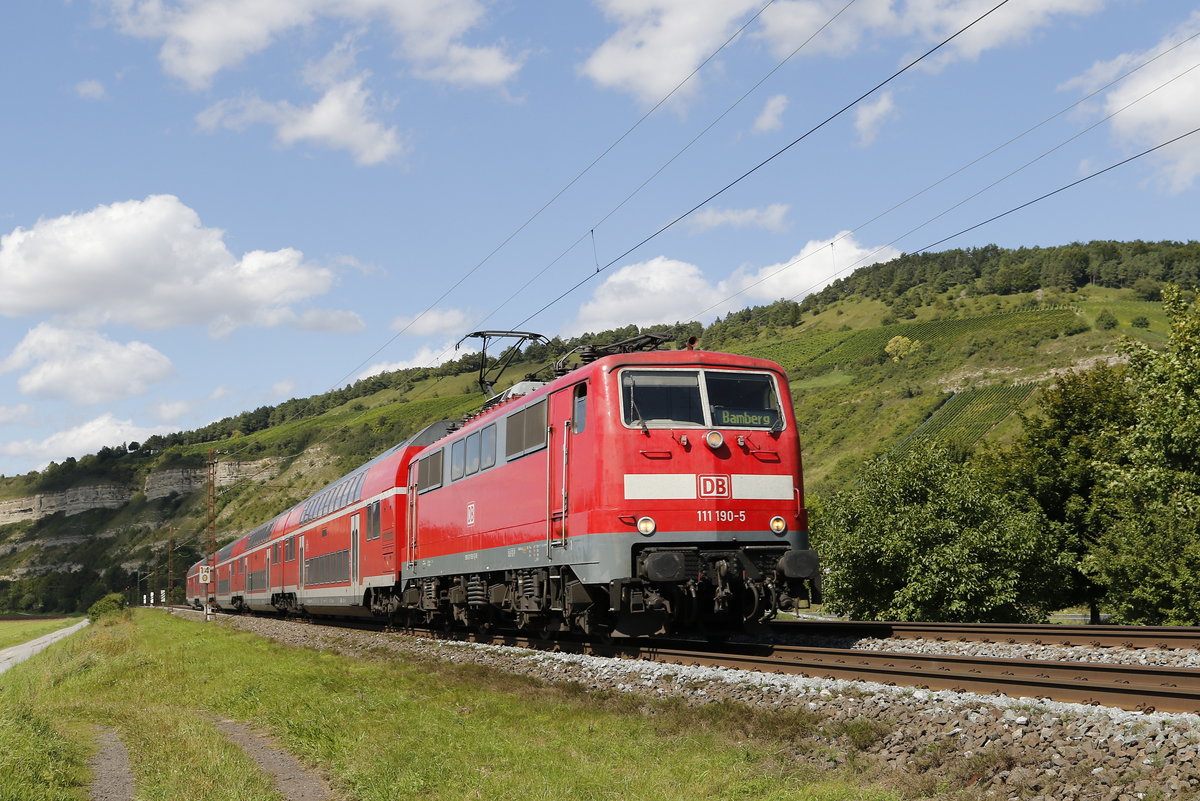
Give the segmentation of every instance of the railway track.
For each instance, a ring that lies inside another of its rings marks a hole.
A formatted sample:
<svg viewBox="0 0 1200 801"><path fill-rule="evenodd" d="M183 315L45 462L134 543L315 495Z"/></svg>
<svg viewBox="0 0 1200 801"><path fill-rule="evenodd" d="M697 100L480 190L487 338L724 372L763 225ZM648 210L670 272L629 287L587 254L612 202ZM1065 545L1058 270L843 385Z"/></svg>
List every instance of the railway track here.
<svg viewBox="0 0 1200 801"><path fill-rule="evenodd" d="M1138 711L1200 714L1200 669L1152 666L923 654L757 643L727 643L717 647L708 643L668 639L628 640L600 643L567 638L543 639L505 633L482 637L464 632L439 633L419 631L414 633L489 644L675 664L718 667L834 679L863 681L933 690L947 690L1109 706ZM970 638L972 628L993 632L1014 627L963 627L948 623L935 630L964 630L956 639ZM383 629L378 621L350 620L335 623L345 628ZM879 636L880 626L911 624L861 624L862 636ZM929 624L919 624L920 631L930 631ZM1118 640L1123 647L1130 640Z"/></svg>
<svg viewBox="0 0 1200 801"><path fill-rule="evenodd" d="M930 623L833 621L776 621L769 624L772 630L781 634L840 638L923 639L938 641L968 641L1002 643L1026 643L1044 645L1177 649L1200 649L1200 627L1155 627L1100 625Z"/></svg>

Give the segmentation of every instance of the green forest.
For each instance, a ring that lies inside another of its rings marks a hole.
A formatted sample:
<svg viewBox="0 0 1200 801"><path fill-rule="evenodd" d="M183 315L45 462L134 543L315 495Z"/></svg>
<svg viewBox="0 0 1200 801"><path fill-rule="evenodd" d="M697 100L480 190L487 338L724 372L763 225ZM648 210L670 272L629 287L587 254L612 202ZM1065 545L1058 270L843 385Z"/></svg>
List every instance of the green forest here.
<svg viewBox="0 0 1200 801"><path fill-rule="evenodd" d="M618 341L648 330L661 331L676 348L695 335L701 347L774 359L787 369L803 445L812 531L826 567L826 611L860 618L1041 621L1058 609L1082 609L1130 623L1200 623L1200 599L1193 589L1200 556L1200 413L1200 317L1192 291L1200 282L1200 242L1080 242L1058 247L1005 249L996 246L911 255L863 268L811 295L739 310L712 321L626 327L527 345L500 386L528 376L549 379L553 363L580 345ZM195 429L107 447L21 476L0 477L0 501L94 485L126 487L132 499L123 507L0 524L0 611L81 611L106 592L167 586L169 564L177 579L201 552L208 513L202 491L147 500L139 489L152 471L204 469L212 451L220 461L271 465L221 488L216 503L218 541L225 543L434 420L469 414L484 401L475 380L483 356L470 352L455 361L374 376L319 395L255 409ZM487 353L488 366L507 354Z"/></svg>

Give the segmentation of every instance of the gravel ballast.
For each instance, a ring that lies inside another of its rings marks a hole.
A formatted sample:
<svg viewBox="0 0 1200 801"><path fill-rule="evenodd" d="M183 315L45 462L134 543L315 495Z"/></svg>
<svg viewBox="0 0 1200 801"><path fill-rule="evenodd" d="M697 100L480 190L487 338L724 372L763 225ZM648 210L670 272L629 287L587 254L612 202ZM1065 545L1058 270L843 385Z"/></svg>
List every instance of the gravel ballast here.
<svg viewBox="0 0 1200 801"><path fill-rule="evenodd" d="M572 682L594 691L618 691L662 698L674 696L695 704L730 701L761 709L816 712L834 723L874 722L882 734L859 746L866 757L896 771L948 777L946 789L967 797L1041 801L1077 799L1092 801L1137 801L1141 799L1200 799L1200 716L1188 714L1140 713L1111 708L993 695L921 690L879 684L558 653L356 630L264 618L221 616L220 623L289 644L375 658L382 651L484 666L554 682ZM928 649L919 653L967 653L1021 658L1036 653L1042 659L1067 660L1061 647L881 640L872 642L882 650ZM832 767L845 762L851 755L832 749L820 756L806 755ZM1118 661L1117 649L1085 649L1108 653L1109 661ZM1196 658L1194 652L1164 651L1168 655ZM1140 651L1127 658L1155 658L1149 651ZM178 612L197 620L204 616Z"/></svg>

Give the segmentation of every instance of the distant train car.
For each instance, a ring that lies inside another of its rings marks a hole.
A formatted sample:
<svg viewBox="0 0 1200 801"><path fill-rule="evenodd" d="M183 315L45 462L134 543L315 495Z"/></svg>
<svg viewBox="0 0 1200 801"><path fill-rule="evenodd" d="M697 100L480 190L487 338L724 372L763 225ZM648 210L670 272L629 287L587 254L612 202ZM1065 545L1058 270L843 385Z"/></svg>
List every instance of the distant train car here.
<svg viewBox="0 0 1200 801"><path fill-rule="evenodd" d="M215 570L215 602L226 608L392 616L428 624L595 632L631 635L687 631L730 632L818 597L818 559L808 546L799 445L785 372L770 361L699 350L663 351L616 347L585 354L588 362L547 383L524 381L489 401L482 412L460 423L436 423L221 550L210 561Z"/></svg>

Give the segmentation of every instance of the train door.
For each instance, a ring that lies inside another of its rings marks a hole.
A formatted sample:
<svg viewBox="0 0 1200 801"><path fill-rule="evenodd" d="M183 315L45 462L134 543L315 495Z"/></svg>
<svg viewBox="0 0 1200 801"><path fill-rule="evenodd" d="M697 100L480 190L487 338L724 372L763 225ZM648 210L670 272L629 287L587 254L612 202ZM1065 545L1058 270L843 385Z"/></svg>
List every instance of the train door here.
<svg viewBox="0 0 1200 801"><path fill-rule="evenodd" d="M361 513L357 512L350 516L351 529L350 574L351 590L357 594L360 577L359 559L360 557L360 519Z"/></svg>
<svg viewBox="0 0 1200 801"><path fill-rule="evenodd" d="M418 515L417 506L418 494L417 490L419 469L418 470L419 461L410 462L409 478L406 493L406 546L403 560L407 568L411 570L416 567L418 535L417 528Z"/></svg>
<svg viewBox="0 0 1200 801"><path fill-rule="evenodd" d="M554 548L566 548L569 534L567 521L570 510L571 459L572 441L575 434L582 431L586 423L586 401L589 384L585 381L550 395L548 413L548 445L547 450L549 461L547 495L547 553L552 554Z"/></svg>

